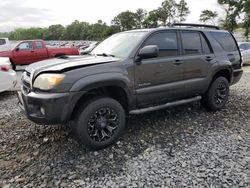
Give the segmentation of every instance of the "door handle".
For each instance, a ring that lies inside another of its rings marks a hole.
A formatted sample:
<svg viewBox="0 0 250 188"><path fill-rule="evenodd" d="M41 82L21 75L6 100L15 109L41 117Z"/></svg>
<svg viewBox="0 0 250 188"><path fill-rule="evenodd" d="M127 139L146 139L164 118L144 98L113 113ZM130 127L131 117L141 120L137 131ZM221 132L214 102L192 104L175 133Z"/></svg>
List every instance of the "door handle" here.
<svg viewBox="0 0 250 188"><path fill-rule="evenodd" d="M207 56L205 60L208 61L208 62L213 60L213 58L209 56Z"/></svg>
<svg viewBox="0 0 250 188"><path fill-rule="evenodd" d="M175 60L173 63L173 65L178 66L182 64L184 64L179 60Z"/></svg>
<svg viewBox="0 0 250 188"><path fill-rule="evenodd" d="M33 49L31 52L32 53L34 53Z"/></svg>

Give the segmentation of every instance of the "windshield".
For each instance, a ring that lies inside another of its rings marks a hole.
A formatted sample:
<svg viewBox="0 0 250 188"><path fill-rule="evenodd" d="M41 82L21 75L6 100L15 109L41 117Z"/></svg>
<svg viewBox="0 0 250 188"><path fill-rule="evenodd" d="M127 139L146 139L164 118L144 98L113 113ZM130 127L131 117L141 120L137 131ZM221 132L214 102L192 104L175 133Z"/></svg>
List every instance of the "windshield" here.
<svg viewBox="0 0 250 188"><path fill-rule="evenodd" d="M93 55L108 55L123 58L127 58L132 51L135 47L142 39L146 32L123 32L125 33L120 33L113 35L105 40L96 47L91 53Z"/></svg>

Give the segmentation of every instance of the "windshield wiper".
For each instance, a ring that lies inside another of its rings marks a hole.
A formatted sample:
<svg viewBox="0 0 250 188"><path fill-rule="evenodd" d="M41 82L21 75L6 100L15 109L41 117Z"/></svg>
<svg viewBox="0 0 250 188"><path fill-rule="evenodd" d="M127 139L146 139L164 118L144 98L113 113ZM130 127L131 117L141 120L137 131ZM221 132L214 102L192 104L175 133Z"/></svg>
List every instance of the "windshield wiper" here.
<svg viewBox="0 0 250 188"><path fill-rule="evenodd" d="M95 54L98 56L110 57L114 57L116 56L112 54L102 53L100 54Z"/></svg>

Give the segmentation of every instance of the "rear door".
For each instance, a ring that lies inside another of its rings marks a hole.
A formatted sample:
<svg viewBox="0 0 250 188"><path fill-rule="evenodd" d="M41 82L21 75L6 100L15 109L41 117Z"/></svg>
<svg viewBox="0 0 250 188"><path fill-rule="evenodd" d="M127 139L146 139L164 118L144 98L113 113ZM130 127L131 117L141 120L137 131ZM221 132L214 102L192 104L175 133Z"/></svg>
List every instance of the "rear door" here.
<svg viewBox="0 0 250 188"><path fill-rule="evenodd" d="M170 101L180 97L184 89L183 78L184 67L180 59L180 52L178 35L176 31L162 31L153 34L147 39L141 47L142 48L149 45L157 45L159 49L159 56L156 58L152 58L141 60L140 64L135 65L135 71L136 91L139 105L157 103L157 102Z"/></svg>
<svg viewBox="0 0 250 188"><path fill-rule="evenodd" d="M44 60L48 58L47 48L46 47L42 41L34 41L33 44L34 47L37 60L38 61Z"/></svg>
<svg viewBox="0 0 250 188"><path fill-rule="evenodd" d="M215 63L215 57L208 42L204 35L201 32L197 31L181 31L182 47L182 52L183 56L182 60L184 63L185 71L184 75L185 83L185 95L188 96L199 95L204 89L204 85L206 82L206 78L208 74L209 67L214 63Z"/></svg>
<svg viewBox="0 0 250 188"><path fill-rule="evenodd" d="M13 51L13 54L15 62L15 64L29 64L34 62L37 61L36 55L34 50L33 48L32 41L21 42Z"/></svg>

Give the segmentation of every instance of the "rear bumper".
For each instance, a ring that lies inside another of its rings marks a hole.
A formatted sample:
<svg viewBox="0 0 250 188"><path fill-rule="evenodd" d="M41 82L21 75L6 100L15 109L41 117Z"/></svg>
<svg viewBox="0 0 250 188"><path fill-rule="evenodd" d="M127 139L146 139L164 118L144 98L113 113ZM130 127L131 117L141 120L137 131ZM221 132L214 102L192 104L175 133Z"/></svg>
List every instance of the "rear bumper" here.
<svg viewBox="0 0 250 188"><path fill-rule="evenodd" d="M30 92L30 93L26 95L22 92L18 92L19 105L25 112L26 116L32 121L38 124L60 124L65 123L70 120L74 107L81 96L81 93L75 92L77 93L40 93Z"/></svg>
<svg viewBox="0 0 250 188"><path fill-rule="evenodd" d="M233 76L231 85L235 84L241 79L243 72L243 70L241 69L235 69L237 70L233 70L233 75L231 76Z"/></svg>

